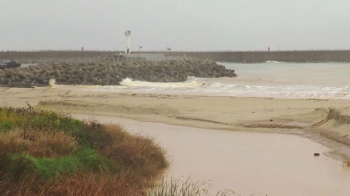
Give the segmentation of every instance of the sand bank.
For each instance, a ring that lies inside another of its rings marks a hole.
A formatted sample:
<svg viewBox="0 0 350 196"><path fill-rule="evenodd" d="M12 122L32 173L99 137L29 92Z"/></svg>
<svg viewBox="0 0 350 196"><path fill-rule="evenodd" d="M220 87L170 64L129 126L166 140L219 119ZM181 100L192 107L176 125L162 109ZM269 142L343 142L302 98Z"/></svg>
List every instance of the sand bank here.
<svg viewBox="0 0 350 196"><path fill-rule="evenodd" d="M350 117L349 100L320 100L276 99L254 98L224 97L202 96L178 95L139 94L131 93L115 93L86 91L86 87L58 86L54 89L42 88L27 89L11 88L0 88L0 106L25 107L27 102L33 106L44 109L51 109L62 112L88 114L92 116L97 115L111 116L134 119L140 121L156 122L200 128L239 131L272 132L295 134L312 139L337 151L328 154L340 160L344 154L348 154L348 148L350 144L349 129Z"/></svg>

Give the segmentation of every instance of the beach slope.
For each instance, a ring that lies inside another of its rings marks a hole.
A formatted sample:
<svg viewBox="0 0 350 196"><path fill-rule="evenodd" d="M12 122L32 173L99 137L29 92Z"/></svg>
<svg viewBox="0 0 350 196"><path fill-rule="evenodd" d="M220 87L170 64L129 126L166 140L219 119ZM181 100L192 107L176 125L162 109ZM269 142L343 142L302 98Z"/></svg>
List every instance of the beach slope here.
<svg viewBox="0 0 350 196"><path fill-rule="evenodd" d="M296 134L313 139L323 144L333 141L349 146L349 121L350 111L349 106L350 100L322 99L281 99L226 97L204 96L180 95L150 94L121 93L105 92L95 92L85 87L69 86L58 86L55 88L45 88L47 87L26 89L16 88L1 88L0 104L3 106L20 107L27 107L26 102L39 109L45 109L74 114L86 114L92 116L96 115L111 116L133 119L141 121L158 122L175 125L201 128L240 131L271 132Z"/></svg>

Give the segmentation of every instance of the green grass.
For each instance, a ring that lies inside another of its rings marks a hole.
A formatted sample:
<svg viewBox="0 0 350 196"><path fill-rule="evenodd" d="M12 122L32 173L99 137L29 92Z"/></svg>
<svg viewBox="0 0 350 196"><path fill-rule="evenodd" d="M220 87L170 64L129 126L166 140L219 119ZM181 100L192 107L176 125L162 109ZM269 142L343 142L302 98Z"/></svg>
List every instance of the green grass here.
<svg viewBox="0 0 350 196"><path fill-rule="evenodd" d="M12 173L22 171L22 173L16 174L21 177L31 173L37 173L45 180L56 177L60 174L69 172L73 173L79 169L98 171L101 167L107 170L110 163L107 159L103 159L100 154L96 151L92 149L85 148L85 149L80 150L73 155L59 158L35 157L26 153L19 154L15 154L11 156L12 165L11 169Z"/></svg>
<svg viewBox="0 0 350 196"><path fill-rule="evenodd" d="M13 129L14 127L14 125L10 122L6 121L4 121L0 123L0 132L7 132Z"/></svg>

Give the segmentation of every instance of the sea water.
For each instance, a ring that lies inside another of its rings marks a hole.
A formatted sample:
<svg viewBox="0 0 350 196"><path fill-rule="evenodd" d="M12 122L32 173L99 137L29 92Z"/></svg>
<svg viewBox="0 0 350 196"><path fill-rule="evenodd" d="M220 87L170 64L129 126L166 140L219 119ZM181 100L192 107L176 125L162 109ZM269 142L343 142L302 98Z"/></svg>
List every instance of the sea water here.
<svg viewBox="0 0 350 196"><path fill-rule="evenodd" d="M348 75L350 72L350 63L290 63L269 61L265 63L249 64L218 62L228 69L234 69L238 76L233 78L224 77L220 78L204 78L188 77L187 81L174 83L156 83L141 81L136 81L130 78L126 78L121 82L121 86L96 86L88 90L99 91L124 92L167 94L183 94L196 95L219 96L252 97L283 98L289 98L308 99L312 98L323 99L350 99L350 79Z"/></svg>

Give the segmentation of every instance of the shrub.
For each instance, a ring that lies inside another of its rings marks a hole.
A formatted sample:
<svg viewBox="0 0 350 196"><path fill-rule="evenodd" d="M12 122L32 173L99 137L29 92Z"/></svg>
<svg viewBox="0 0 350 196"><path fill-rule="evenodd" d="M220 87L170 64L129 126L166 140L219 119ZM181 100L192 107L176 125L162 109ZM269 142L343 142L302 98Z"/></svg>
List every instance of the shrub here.
<svg viewBox="0 0 350 196"><path fill-rule="evenodd" d="M143 179L146 177L155 177L158 173L158 171L167 167L168 163L164 156L164 151L157 145L155 145L152 139L147 137L136 135L131 135L123 130L122 126L116 125L105 125L104 130L110 134L113 139L113 143L109 146L107 146L101 150L101 154L116 162L120 167L129 168L137 175L139 180Z"/></svg>
<svg viewBox="0 0 350 196"><path fill-rule="evenodd" d="M117 125L103 125L94 121L85 122L74 119L69 116L46 111L36 111L31 106L27 108L0 108L0 195L118 195L142 195L144 189L153 185L155 179L168 164L164 156L163 150L150 138L130 135Z"/></svg>

